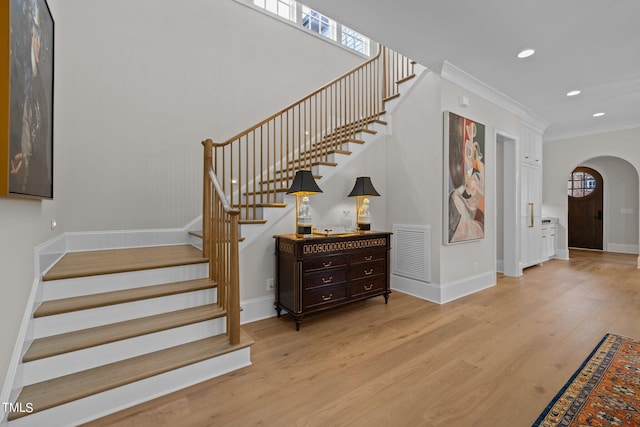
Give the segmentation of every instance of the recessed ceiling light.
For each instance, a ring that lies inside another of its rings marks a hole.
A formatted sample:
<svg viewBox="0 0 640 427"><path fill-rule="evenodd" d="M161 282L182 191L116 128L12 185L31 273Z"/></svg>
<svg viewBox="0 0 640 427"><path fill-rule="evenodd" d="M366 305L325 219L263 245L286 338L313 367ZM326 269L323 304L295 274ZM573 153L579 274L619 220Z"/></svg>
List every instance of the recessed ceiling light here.
<svg viewBox="0 0 640 427"><path fill-rule="evenodd" d="M599 112L594 114L593 113L593 117L601 117L605 115L605 113L603 112Z"/></svg>
<svg viewBox="0 0 640 427"><path fill-rule="evenodd" d="M520 58L526 58L534 54L535 52L535 50L531 49L526 49L518 53L517 57Z"/></svg>
<svg viewBox="0 0 640 427"><path fill-rule="evenodd" d="M567 93L566 92L566 96L572 97L573 96L579 95L582 92L579 90L575 90L571 91Z"/></svg>

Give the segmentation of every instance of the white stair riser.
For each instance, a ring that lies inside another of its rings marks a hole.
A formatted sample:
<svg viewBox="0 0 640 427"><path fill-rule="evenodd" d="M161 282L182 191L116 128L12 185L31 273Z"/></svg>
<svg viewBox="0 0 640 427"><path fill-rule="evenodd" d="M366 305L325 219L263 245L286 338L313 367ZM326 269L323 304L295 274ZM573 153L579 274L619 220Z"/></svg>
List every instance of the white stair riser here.
<svg viewBox="0 0 640 427"><path fill-rule="evenodd" d="M124 321L198 306L215 302L217 297L217 289L209 289L126 303L50 316L41 317L33 319L33 338L38 338Z"/></svg>
<svg viewBox="0 0 640 427"><path fill-rule="evenodd" d="M42 285L42 300L51 300L84 295L135 288L149 285L169 283L190 280L207 277L208 269L207 263L190 265L112 274L48 281L44 281Z"/></svg>
<svg viewBox="0 0 640 427"><path fill-rule="evenodd" d="M226 332L226 318L223 317L145 335L72 352L30 362L23 364L22 369L23 374L22 383L16 386L27 385L111 363L205 338Z"/></svg>
<svg viewBox="0 0 640 427"><path fill-rule="evenodd" d="M193 385L251 365L250 354L250 347L248 347L210 359L127 385L47 410L39 412L20 418L9 423L8 427L75 426L90 421Z"/></svg>

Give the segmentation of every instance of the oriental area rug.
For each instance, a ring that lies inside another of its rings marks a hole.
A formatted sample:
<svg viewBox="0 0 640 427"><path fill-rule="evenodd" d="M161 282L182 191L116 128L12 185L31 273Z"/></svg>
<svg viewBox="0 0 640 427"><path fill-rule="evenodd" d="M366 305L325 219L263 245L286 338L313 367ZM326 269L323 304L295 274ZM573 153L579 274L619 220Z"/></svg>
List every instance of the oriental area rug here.
<svg viewBox="0 0 640 427"><path fill-rule="evenodd" d="M567 383L559 392L534 423L532 427L581 427L585 426L610 427L640 426L640 341L612 334L607 334Z"/></svg>

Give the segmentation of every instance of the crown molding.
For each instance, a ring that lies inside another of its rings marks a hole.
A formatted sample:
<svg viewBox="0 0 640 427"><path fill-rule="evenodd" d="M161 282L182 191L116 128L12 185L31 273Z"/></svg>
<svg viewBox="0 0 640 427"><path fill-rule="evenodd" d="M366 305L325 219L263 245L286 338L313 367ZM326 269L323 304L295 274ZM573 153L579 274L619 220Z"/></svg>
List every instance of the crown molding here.
<svg viewBox="0 0 640 427"><path fill-rule="evenodd" d="M445 60L442 67L441 76L442 78L467 90L515 114L522 119L524 123L540 133L544 132L551 122L534 113L532 110L520 103L476 78L449 62Z"/></svg>
<svg viewBox="0 0 640 427"><path fill-rule="evenodd" d="M582 129L577 131L554 132L552 128L544 137L544 141L554 141L575 138L599 134L609 133L631 129L640 128L640 120L631 121L620 123L614 123L607 125L596 126Z"/></svg>

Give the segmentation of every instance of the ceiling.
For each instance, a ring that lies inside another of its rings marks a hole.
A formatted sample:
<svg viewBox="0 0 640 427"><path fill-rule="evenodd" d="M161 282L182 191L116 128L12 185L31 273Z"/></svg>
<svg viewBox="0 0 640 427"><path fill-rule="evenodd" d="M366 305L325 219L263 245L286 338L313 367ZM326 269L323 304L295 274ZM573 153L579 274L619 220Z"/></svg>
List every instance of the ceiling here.
<svg viewBox="0 0 640 427"><path fill-rule="evenodd" d="M446 61L523 106L549 123L544 135L545 141L640 126L640 0L538 0L534 1L502 0L383 0L302 0L305 4L440 73ZM535 55L519 60L515 55L526 48L535 49ZM570 90L580 90L582 94L572 97L565 96ZM594 118L593 113L604 112L605 116Z"/></svg>

